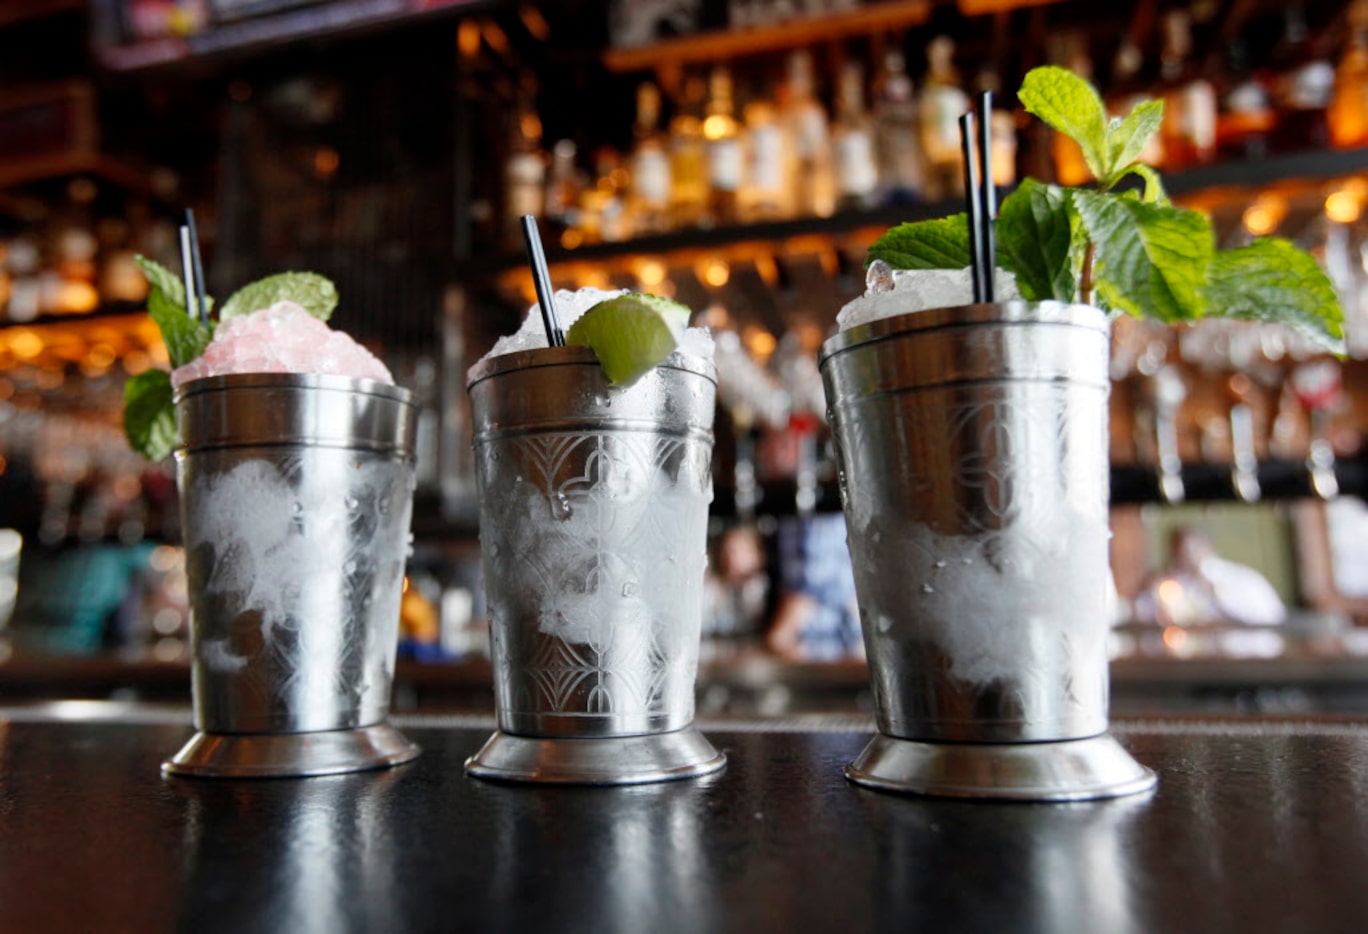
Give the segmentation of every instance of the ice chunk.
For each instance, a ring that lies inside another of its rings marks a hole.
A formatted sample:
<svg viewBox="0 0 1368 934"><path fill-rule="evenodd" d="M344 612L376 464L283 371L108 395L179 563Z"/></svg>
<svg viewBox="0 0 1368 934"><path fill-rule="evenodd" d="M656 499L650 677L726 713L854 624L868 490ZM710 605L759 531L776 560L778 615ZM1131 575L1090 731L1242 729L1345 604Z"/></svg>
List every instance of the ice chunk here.
<svg viewBox="0 0 1368 934"><path fill-rule="evenodd" d="M973 291L970 269L944 270L891 270L886 264L876 259L867 273L865 294L851 301L838 312L837 323L842 331L886 317L930 309L971 304ZM997 299L1003 301L1021 298L1014 275L1001 270L995 270L994 282Z"/></svg>
<svg viewBox="0 0 1368 934"><path fill-rule="evenodd" d="M300 373L347 376L393 384L393 377L381 361L343 332L333 330L294 302L282 301L246 316L231 318L217 326L214 338L202 356L173 371L171 378L174 387L202 377L240 373Z"/></svg>

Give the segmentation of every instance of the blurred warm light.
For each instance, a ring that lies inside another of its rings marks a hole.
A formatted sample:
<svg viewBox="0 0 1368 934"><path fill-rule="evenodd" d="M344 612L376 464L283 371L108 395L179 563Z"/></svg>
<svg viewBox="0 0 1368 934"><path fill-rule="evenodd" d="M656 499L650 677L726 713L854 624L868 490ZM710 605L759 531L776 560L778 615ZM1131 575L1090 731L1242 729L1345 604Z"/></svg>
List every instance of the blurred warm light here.
<svg viewBox="0 0 1368 934"><path fill-rule="evenodd" d="M592 267L585 267L578 272L577 279L580 287L589 287L608 290L612 285L607 270L600 266Z"/></svg>
<svg viewBox="0 0 1368 934"><path fill-rule="evenodd" d="M779 277L779 271L772 255L767 252L754 256L754 265L757 272L766 285L772 287L777 284Z"/></svg>
<svg viewBox="0 0 1368 934"><path fill-rule="evenodd" d="M1161 582L1158 587L1158 594L1160 602L1167 606L1171 606L1182 600L1183 596L1183 587L1181 583L1173 579L1166 579Z"/></svg>
<svg viewBox="0 0 1368 934"><path fill-rule="evenodd" d="M151 367L151 360L148 354L140 351L134 351L125 355L122 361L122 367L129 376L137 376Z"/></svg>
<svg viewBox="0 0 1368 934"><path fill-rule="evenodd" d="M656 259L647 259L641 261L634 271L642 289L646 291L651 291L659 287L666 277L666 267L664 263Z"/></svg>
<svg viewBox="0 0 1368 934"><path fill-rule="evenodd" d="M103 370L112 365L116 358L113 348L103 343L97 343L92 346L87 354L86 361L89 365Z"/></svg>
<svg viewBox="0 0 1368 934"><path fill-rule="evenodd" d="M155 570L162 573L167 573L177 568L182 562L180 550L174 546L166 545L157 545L148 557L148 564Z"/></svg>
<svg viewBox="0 0 1368 934"><path fill-rule="evenodd" d="M65 373L62 367L38 369L34 376L34 384L39 390L49 391L61 388L65 382Z"/></svg>
<svg viewBox="0 0 1368 934"><path fill-rule="evenodd" d="M479 22L468 18L462 20L458 28L457 45L461 56L467 58L474 57L479 51L481 39Z"/></svg>
<svg viewBox="0 0 1368 934"><path fill-rule="evenodd" d="M10 350L17 359L27 361L35 359L44 350L44 342L39 335L28 329L18 329L12 333L9 343Z"/></svg>
<svg viewBox="0 0 1368 934"><path fill-rule="evenodd" d="M1287 213L1287 204L1279 195L1267 193L1259 196L1242 214L1242 223L1246 230L1254 236L1265 236L1274 232Z"/></svg>
<svg viewBox="0 0 1368 934"><path fill-rule="evenodd" d="M532 4L524 4L519 7L519 16L524 26L533 37L543 42L547 41L550 37L550 28L548 23L537 7Z"/></svg>
<svg viewBox="0 0 1368 934"><path fill-rule="evenodd" d="M323 179L331 178L338 170L340 163L339 153L331 147L321 147L314 152L313 165L316 175Z"/></svg>
<svg viewBox="0 0 1368 934"><path fill-rule="evenodd" d="M720 288L726 285L730 278L730 268L726 261L719 259L712 259L705 263L699 277L709 286L715 288Z"/></svg>
<svg viewBox="0 0 1368 934"><path fill-rule="evenodd" d="M490 47L501 55L507 55L510 50L510 44L504 31L492 20L486 19L481 22L481 33L485 41Z"/></svg>
<svg viewBox="0 0 1368 934"><path fill-rule="evenodd" d="M1188 632L1181 628L1176 626L1168 626L1164 628L1162 637L1166 647L1175 652L1179 652L1185 647L1189 637Z"/></svg>
<svg viewBox="0 0 1368 934"><path fill-rule="evenodd" d="M578 248L583 242L583 234L578 230L571 228L564 231L560 238L560 242L563 248L569 250Z"/></svg>
<svg viewBox="0 0 1368 934"><path fill-rule="evenodd" d="M731 326L731 317L725 308L718 304L713 304L703 311L694 326L704 326L716 330L724 330Z"/></svg>
<svg viewBox="0 0 1368 934"><path fill-rule="evenodd" d="M712 141L723 139L736 123L733 118L719 114L714 114L704 120L702 129L705 139Z"/></svg>
<svg viewBox="0 0 1368 934"><path fill-rule="evenodd" d="M6 378L0 377L0 402L7 401L13 397L16 391L14 382Z"/></svg>
<svg viewBox="0 0 1368 934"><path fill-rule="evenodd" d="M1362 212L1362 202L1360 196L1345 188L1332 193L1325 199L1325 215L1332 221L1343 224L1351 224L1358 220Z"/></svg>
<svg viewBox="0 0 1368 934"><path fill-rule="evenodd" d="M753 357L762 362L766 361L773 353L777 344L775 336L769 331L759 326L749 325L742 331L742 339L747 349Z"/></svg>
<svg viewBox="0 0 1368 934"><path fill-rule="evenodd" d="M531 111L524 111L519 119L519 131L523 138L531 140L540 139L543 129L539 116Z"/></svg>
<svg viewBox="0 0 1368 934"><path fill-rule="evenodd" d="M99 295L97 290L88 282L76 280L63 280L57 294L57 308L61 313L72 314L82 314L94 311L99 305Z"/></svg>

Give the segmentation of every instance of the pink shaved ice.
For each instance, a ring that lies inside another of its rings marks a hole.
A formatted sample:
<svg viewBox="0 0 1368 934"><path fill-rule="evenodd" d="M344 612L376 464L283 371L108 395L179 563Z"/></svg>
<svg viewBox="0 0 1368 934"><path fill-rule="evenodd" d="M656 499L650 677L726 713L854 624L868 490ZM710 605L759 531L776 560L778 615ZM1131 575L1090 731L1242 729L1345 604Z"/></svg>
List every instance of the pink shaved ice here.
<svg viewBox="0 0 1368 934"><path fill-rule="evenodd" d="M173 371L170 378L175 388L190 380L211 376L242 373L294 373L336 375L373 380L389 384L394 384L393 376L380 360L345 333L333 330L294 302L283 301L248 315L228 319L217 327L214 338L202 356Z"/></svg>

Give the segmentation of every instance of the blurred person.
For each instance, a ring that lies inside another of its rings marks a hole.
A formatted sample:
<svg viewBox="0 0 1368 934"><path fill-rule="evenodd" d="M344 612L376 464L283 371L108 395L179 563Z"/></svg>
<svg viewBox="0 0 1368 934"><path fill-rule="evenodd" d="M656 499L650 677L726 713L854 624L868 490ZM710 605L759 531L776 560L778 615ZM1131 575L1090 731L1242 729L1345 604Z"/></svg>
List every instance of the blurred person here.
<svg viewBox="0 0 1368 934"><path fill-rule="evenodd" d="M1198 527L1184 526L1175 530L1170 537L1170 556L1168 565L1151 579L1135 600L1135 615L1138 620L1162 625L1193 626L1214 623L1227 623L1262 626L1282 624L1287 616L1286 607L1271 583L1257 569L1219 557L1208 535Z"/></svg>
<svg viewBox="0 0 1368 934"><path fill-rule="evenodd" d="M759 533L753 525L743 524L727 528L717 539L705 578L705 636L735 636L753 634L758 630L768 600L769 584L764 549Z"/></svg>
<svg viewBox="0 0 1368 934"><path fill-rule="evenodd" d="M781 521L778 536L780 555L779 600L766 637L766 644L774 653L790 658L814 661L834 661L863 656L863 644L856 604L853 571L846 543L845 519L839 512L792 517Z"/></svg>

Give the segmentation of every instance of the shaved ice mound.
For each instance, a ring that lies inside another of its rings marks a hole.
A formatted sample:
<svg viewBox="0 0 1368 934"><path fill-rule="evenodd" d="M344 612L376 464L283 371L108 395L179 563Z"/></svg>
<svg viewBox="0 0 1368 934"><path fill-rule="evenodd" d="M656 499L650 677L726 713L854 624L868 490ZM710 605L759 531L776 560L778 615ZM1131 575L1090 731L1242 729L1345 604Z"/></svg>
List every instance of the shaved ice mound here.
<svg viewBox="0 0 1368 934"><path fill-rule="evenodd" d="M172 385L176 388L191 380L212 376L246 373L290 373L336 375L394 384L392 374L381 361L345 333L334 330L294 302L282 301L246 316L230 318L218 325L214 338L201 357L171 372Z"/></svg>

